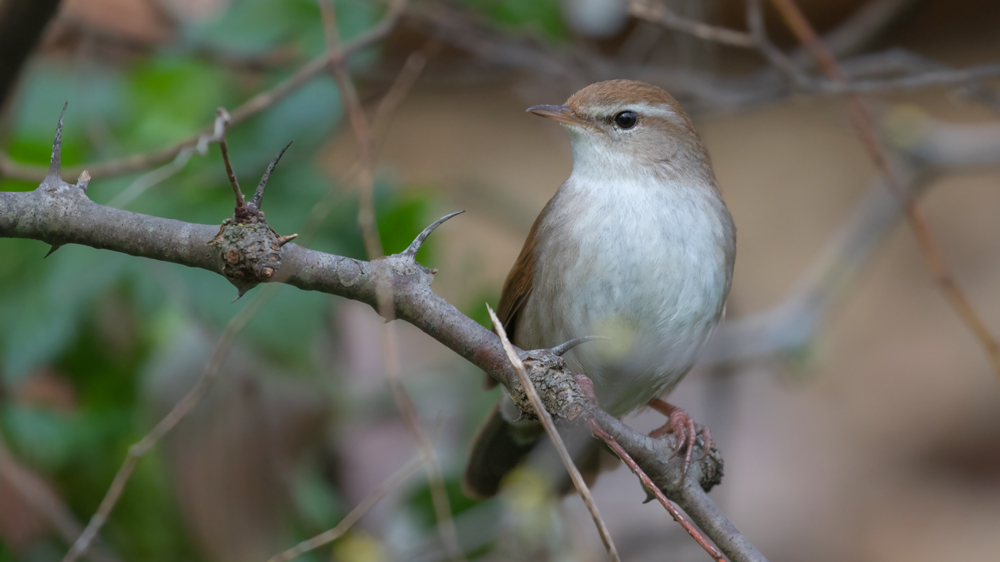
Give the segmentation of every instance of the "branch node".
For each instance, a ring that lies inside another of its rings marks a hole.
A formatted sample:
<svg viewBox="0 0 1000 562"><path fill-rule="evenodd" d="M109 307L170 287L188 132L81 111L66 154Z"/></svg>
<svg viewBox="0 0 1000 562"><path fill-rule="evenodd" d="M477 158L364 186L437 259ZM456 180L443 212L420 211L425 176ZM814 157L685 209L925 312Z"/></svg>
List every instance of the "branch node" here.
<svg viewBox="0 0 1000 562"><path fill-rule="evenodd" d="M269 165L263 175L257 187L254 195L249 205L252 212L261 210L262 201L267 183L272 172L282 157L285 152L291 145L293 141L290 141L278 154L274 160Z"/></svg>
<svg viewBox="0 0 1000 562"><path fill-rule="evenodd" d="M424 229L414 240L407 249L403 251L401 255L405 256L414 257L431 233L442 224L449 219L465 212L464 210L451 213L440 218Z"/></svg>
<svg viewBox="0 0 1000 562"><path fill-rule="evenodd" d="M64 118L65 113L68 106L68 101L65 103L59 118L55 135L51 154L49 170L45 180L46 182L54 180L58 183L61 179L60 175L61 169L61 148Z"/></svg>

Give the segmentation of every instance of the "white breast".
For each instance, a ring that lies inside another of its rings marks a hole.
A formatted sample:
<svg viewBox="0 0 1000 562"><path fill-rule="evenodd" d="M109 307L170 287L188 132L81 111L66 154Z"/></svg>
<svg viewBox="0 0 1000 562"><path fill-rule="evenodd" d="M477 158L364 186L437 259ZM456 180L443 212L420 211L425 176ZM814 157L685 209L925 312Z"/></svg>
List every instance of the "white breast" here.
<svg viewBox="0 0 1000 562"><path fill-rule="evenodd" d="M575 171L556 194L550 211L538 229L533 289L517 323L516 341L525 349L549 347L583 335L604 335L610 340L587 343L566 355L570 367L591 377L602 406L615 416L627 413L672 388L689 369L722 316L732 274L732 258L724 249L733 237L731 218L721 201L709 186L687 186L661 180L632 178L609 185L607 181L588 181Z"/></svg>

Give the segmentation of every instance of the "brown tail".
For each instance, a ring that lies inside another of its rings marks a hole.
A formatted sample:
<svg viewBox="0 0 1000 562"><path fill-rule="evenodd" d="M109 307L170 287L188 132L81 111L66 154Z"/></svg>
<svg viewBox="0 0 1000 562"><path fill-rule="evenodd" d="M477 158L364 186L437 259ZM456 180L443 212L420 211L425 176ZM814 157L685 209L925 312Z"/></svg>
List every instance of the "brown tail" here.
<svg viewBox="0 0 1000 562"><path fill-rule="evenodd" d="M517 428L506 422L499 411L499 402L491 412L489 417L479 431L474 441L463 481L465 493L471 497L487 498L497 494L502 478L517 466L522 459L533 449L542 433L542 429L539 425L536 431Z"/></svg>
<svg viewBox="0 0 1000 562"><path fill-rule="evenodd" d="M500 412L497 404L475 438L463 482L466 495L478 498L487 498L495 495L504 476L514 469L536 446L544 431L540 425L515 427L505 421ZM601 451L596 442L587 439L582 443L578 441L571 448L575 462L588 485L592 485L601 469ZM551 482L559 496L575 490L554 449L543 452L549 472L555 480Z"/></svg>

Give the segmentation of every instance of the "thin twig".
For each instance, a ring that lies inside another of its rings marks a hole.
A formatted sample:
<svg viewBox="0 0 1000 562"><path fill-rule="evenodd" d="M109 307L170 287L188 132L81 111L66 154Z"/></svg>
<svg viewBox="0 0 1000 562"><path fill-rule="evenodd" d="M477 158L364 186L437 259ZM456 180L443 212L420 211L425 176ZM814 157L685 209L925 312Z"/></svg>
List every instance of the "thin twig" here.
<svg viewBox="0 0 1000 562"><path fill-rule="evenodd" d="M990 330L973 307L955 279L929 227L927 220L913 195L896 175L889 163L887 154L877 137L873 120L862 98L856 94L848 94L847 98L854 126L866 149L885 179L888 187L899 200L931 275L932 279L968 328L978 340L991 360L995 372L1000 376L1000 345ZM772 0L791 30L813 55L829 79L837 83L847 83L846 75L833 55L816 33L793 0Z"/></svg>
<svg viewBox="0 0 1000 562"><path fill-rule="evenodd" d="M360 199L358 217L358 223L361 228L369 260L382 256L384 252L375 222L374 201L374 169L372 131L367 117L364 112L355 86L343 58L335 58L331 55L339 50L339 33L337 29L336 16L333 0L319 0L323 19L328 52L331 54L329 66L330 72L337 84L344 110L347 114L358 145L359 174L358 181Z"/></svg>
<svg viewBox="0 0 1000 562"><path fill-rule="evenodd" d="M679 16L669 8L661 1L645 0L630 0L629 5L630 13L634 16L676 31L682 32L705 40L727 45L744 48L757 48L756 40L748 33L727 28L707 24Z"/></svg>
<svg viewBox="0 0 1000 562"><path fill-rule="evenodd" d="M719 562L726 562L722 554L693 524L686 520L678 507L666 497L660 488L655 485L646 473L642 469L611 435L604 431L597 422L592 419L588 423L593 434L603 440L641 481L645 489L651 492L672 517L684 528L707 553Z"/></svg>
<svg viewBox="0 0 1000 562"><path fill-rule="evenodd" d="M487 306L494 328L499 337L507 356L515 370L520 383L531 403L536 415L549 436L569 474L574 485L591 515L610 558L614 562L620 561L616 547L593 499L591 493L556 428L551 416L545 407L526 371L523 363L511 344L502 325L491 307Z"/></svg>
<svg viewBox="0 0 1000 562"><path fill-rule="evenodd" d="M331 61L345 60L362 49L386 37L395 27L405 9L405 2L393 1L380 22L365 32L341 44L340 49L332 53L328 51L311 59L283 81L271 88L255 95L231 112L231 125L236 125L268 108L302 88L323 72ZM211 134L211 128L206 128L182 141L167 147L149 152L133 154L112 160L68 168L64 172L67 176L76 177L86 168L93 177L105 178L122 175L143 170L172 160L187 147L195 146L204 135ZM16 162L6 152L0 151L0 176L31 181L39 181L45 177L48 170L44 167Z"/></svg>
<svg viewBox="0 0 1000 562"><path fill-rule="evenodd" d="M319 0L328 51L331 55L329 69L338 86L343 107L347 114L358 145L359 157L357 182L359 190L359 205L358 220L369 259L374 259L385 254L375 219L374 196L374 139L373 132L344 59L331 56L340 49L334 0ZM450 560L465 561L458 538L439 460L431 442L421 424L414 404L402 382L397 336L394 325L388 322L384 327L383 342L386 360L386 373L396 405L403 421L427 461L426 470L440 536ZM393 300L389 287L380 287L378 293L379 311L387 320L392 318ZM401 10L406 0L394 0L393 10ZM404 83L403 94L413 85ZM400 100L392 99L386 103L396 104Z"/></svg>
<svg viewBox="0 0 1000 562"><path fill-rule="evenodd" d="M376 157L386 138L390 124L397 108L409 93L419 77L427 62L427 56L421 52L414 52L409 55L403 67L382 99L374 114L372 121L374 151Z"/></svg>
<svg viewBox="0 0 1000 562"><path fill-rule="evenodd" d="M240 187L229 157L228 148L225 136L225 130L228 126L231 120L229 113L223 108L219 107L217 111L218 118L221 118L223 125L222 133L218 141L228 178L234 193L235 202L235 206L238 211L246 209L245 199Z"/></svg>
<svg viewBox="0 0 1000 562"><path fill-rule="evenodd" d="M331 542L342 536L369 511L386 496L389 492L405 483L426 461L425 457L419 456L412 459L394 473L367 496L334 527L316 536L301 542L293 547L270 558L267 562L287 562L307 552L314 550Z"/></svg>
<svg viewBox="0 0 1000 562"><path fill-rule="evenodd" d="M180 402L147 434L138 442L129 447L128 455L116 474L98 509L92 517L87 526L64 557L61 562L72 562L85 553L107 520L118 501L139 460L147 453L197 405L213 383L237 336L261 306L276 293L276 286L268 286L244 309L230 320L214 350L211 358L203 370L196 384Z"/></svg>

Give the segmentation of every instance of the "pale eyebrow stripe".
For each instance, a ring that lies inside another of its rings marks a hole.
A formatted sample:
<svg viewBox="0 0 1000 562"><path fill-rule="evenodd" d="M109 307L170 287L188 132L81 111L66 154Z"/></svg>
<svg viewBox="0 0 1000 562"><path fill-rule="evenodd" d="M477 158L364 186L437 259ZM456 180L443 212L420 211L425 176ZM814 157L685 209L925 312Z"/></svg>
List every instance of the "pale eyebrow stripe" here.
<svg viewBox="0 0 1000 562"><path fill-rule="evenodd" d="M663 117L677 124L683 124L683 119L671 108L667 106L656 105L641 102L639 103L594 106L590 108L590 113L601 115L613 115L621 111L630 109L636 111L642 115Z"/></svg>

